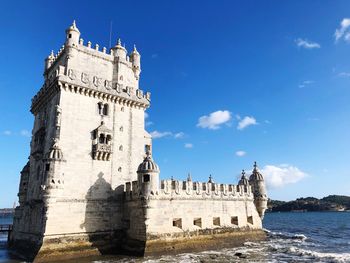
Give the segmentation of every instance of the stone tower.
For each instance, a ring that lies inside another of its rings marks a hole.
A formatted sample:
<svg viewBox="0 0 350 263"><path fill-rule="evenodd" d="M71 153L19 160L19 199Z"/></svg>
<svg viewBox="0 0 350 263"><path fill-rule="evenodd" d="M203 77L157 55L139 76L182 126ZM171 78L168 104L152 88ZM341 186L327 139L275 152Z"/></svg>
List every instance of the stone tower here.
<svg viewBox="0 0 350 263"><path fill-rule="evenodd" d="M258 171L256 162L254 162L254 168L252 173L249 179L249 182L252 188L252 191L254 195L254 203L259 214L262 219L264 216L265 211L267 208L267 202L268 200L265 185L264 179L261 173Z"/></svg>
<svg viewBox="0 0 350 263"><path fill-rule="evenodd" d="M129 54L119 39L114 47L108 53L105 47L101 50L97 43L93 48L90 41L85 45L75 21L66 31L66 41L57 54L51 53L45 61L44 84L32 100L31 111L35 118L32 133L31 148L29 160L21 173L21 180L19 190L19 205L16 209L12 241L21 250L34 257L36 253L44 251L51 240L69 235L71 239L78 239L83 242L99 237L112 239L122 227L122 206L115 197L118 192L123 192L125 182L137 180L137 170L145 155L145 149L151 149L151 138L144 128L144 111L150 106L150 93L144 93L139 87L140 67L140 55L136 48ZM97 249L104 249L97 245Z"/></svg>

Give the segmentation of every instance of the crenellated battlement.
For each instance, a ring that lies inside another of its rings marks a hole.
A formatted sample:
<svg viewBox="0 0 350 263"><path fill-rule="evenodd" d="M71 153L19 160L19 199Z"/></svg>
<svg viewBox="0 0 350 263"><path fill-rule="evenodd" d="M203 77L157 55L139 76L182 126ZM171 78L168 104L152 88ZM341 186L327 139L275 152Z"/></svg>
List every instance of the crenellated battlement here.
<svg viewBox="0 0 350 263"><path fill-rule="evenodd" d="M66 41L56 54L52 51L45 61L45 69L44 73L45 81L42 87L37 94L33 97L31 111L36 112L45 102L49 98L57 91L61 89L74 92L91 97L97 97L104 100L117 102L121 101L123 104L140 106L146 108L150 105L151 92L143 92L139 87L139 78L141 70L140 61L140 55L134 46L133 51L129 53L118 38L117 44L108 51L106 47L101 48L97 43L93 45L90 40L84 45L84 40L80 37L80 33L74 22L66 31Z"/></svg>
<svg viewBox="0 0 350 263"><path fill-rule="evenodd" d="M150 198L157 198L161 199L168 198L180 198L189 199L193 198L200 199L235 199L243 197L246 198L253 198L252 190L250 185L244 185L224 184L205 182L198 182L175 180L162 180L160 187L158 191L151 191L145 195L144 189L148 189L149 182L144 182L140 184L138 181L128 182L125 185L125 195L127 199L131 200L137 198L141 196L146 196Z"/></svg>

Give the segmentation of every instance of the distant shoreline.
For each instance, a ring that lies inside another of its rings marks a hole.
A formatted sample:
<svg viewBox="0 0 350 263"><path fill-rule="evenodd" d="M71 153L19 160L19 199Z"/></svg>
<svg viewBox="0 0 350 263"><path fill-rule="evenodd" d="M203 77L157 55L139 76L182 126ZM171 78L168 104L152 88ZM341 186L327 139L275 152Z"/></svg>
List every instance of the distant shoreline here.
<svg viewBox="0 0 350 263"><path fill-rule="evenodd" d="M291 201L287 201L269 200L268 203L268 208L266 212L293 212L297 213L310 212L350 212L350 196L336 195L331 195L326 197L319 199L313 197L299 198L295 200Z"/></svg>

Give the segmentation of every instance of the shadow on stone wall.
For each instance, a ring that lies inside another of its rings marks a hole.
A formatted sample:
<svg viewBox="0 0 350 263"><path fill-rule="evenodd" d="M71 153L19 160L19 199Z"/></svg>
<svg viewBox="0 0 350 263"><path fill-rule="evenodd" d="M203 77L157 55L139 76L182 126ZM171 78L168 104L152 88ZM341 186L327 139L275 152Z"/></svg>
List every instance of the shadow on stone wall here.
<svg viewBox="0 0 350 263"><path fill-rule="evenodd" d="M115 197L114 192L110 184L103 178L104 174L100 172L96 181L89 189L85 197L86 199L85 221L80 227L85 230L88 235L88 239L94 248L98 249L100 254L119 254L120 248L120 241L123 235L122 231L116 228L116 220L115 216L121 206L121 202Z"/></svg>
<svg viewBox="0 0 350 263"><path fill-rule="evenodd" d="M146 227L145 222L147 217L146 213L147 201L144 199L131 202L125 202L124 188L124 184L120 185L113 189L110 184L106 181L102 172L100 172L96 181L89 189L85 197L86 201L85 222L81 225L82 231L84 228L88 236L89 242L98 250L100 254L121 255L144 256L146 241Z"/></svg>

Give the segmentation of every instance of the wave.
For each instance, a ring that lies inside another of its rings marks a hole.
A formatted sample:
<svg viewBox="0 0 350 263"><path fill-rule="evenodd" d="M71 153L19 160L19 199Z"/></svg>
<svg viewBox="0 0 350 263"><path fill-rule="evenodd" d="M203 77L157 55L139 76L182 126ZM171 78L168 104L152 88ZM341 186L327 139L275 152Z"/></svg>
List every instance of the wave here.
<svg viewBox="0 0 350 263"><path fill-rule="evenodd" d="M276 232L268 231L267 233L270 238L275 238L290 239L305 241L305 240L309 238L306 235L302 234L295 234L283 232Z"/></svg>
<svg viewBox="0 0 350 263"><path fill-rule="evenodd" d="M335 262L350 262L350 253L335 253L321 252L304 249L295 247L290 247L289 250L290 253L296 255L310 257L320 260L327 260L328 263L330 261Z"/></svg>

